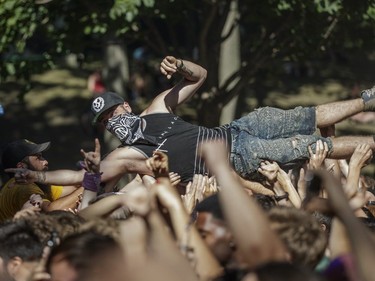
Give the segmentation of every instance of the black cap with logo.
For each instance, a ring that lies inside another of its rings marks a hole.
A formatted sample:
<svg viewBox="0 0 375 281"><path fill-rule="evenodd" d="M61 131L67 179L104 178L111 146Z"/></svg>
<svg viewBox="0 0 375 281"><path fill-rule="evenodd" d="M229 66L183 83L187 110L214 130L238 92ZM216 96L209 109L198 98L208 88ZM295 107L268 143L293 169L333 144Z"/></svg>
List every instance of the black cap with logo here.
<svg viewBox="0 0 375 281"><path fill-rule="evenodd" d="M94 115L94 119L93 119L92 123L95 124L102 113L116 105L122 104L124 103L124 99L117 94L112 92L105 92L93 100L91 107L91 109Z"/></svg>

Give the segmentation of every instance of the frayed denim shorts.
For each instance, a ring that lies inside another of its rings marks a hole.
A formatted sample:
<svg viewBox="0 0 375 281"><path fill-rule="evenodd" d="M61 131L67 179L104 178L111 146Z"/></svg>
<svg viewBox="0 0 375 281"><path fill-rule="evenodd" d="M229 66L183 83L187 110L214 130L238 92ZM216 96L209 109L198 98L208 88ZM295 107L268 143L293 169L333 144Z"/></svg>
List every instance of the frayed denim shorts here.
<svg viewBox="0 0 375 281"><path fill-rule="evenodd" d="M257 172L261 162L267 160L277 162L282 169L289 169L305 163L309 156L308 146L310 146L314 152L318 140L328 143L329 152L332 152L332 142L330 138L324 138L315 134L316 128L315 107L296 107L295 109L285 110L270 107L266 107L258 109L239 119L235 120L229 124L231 130L232 140L230 160L234 168L239 175L245 179L256 180L261 178Z"/></svg>

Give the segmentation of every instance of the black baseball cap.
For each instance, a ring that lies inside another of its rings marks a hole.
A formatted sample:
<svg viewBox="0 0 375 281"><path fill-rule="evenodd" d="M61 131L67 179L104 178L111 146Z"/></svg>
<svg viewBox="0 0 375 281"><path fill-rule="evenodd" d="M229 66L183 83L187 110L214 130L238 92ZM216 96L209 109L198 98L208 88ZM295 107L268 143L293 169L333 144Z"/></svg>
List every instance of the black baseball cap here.
<svg viewBox="0 0 375 281"><path fill-rule="evenodd" d="M27 156L29 156L44 152L46 150L50 147L50 142L40 143L42 144L37 144L33 142L26 139L20 139L22 140L17 140L10 143L6 145L3 151L2 156L2 164L4 169L9 168L15 168L17 164L23 160Z"/></svg>
<svg viewBox="0 0 375 281"><path fill-rule="evenodd" d="M94 119L93 119L92 123L95 124L102 113L111 108L117 105L122 104L125 102L123 98L117 94L113 92L105 92L94 99L91 106L91 109L94 115Z"/></svg>

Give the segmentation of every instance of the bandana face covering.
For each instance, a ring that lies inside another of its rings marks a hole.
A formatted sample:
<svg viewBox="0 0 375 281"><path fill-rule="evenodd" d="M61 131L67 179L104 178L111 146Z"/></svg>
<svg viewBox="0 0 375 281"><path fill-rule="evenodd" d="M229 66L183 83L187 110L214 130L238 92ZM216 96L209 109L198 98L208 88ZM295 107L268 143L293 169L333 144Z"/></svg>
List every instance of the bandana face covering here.
<svg viewBox="0 0 375 281"><path fill-rule="evenodd" d="M124 144L132 145L138 140L143 140L144 138L141 127L142 122L140 117L132 113L123 113L123 114L110 118L106 126L107 130L118 138Z"/></svg>

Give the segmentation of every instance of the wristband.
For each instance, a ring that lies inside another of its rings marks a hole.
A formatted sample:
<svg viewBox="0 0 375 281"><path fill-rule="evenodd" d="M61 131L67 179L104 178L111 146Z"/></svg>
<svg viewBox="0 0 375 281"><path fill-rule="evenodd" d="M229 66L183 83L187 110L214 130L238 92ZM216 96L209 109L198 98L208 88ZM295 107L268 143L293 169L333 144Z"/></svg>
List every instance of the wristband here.
<svg viewBox="0 0 375 281"><path fill-rule="evenodd" d="M178 66L176 62L176 64L177 70L181 70L184 66L183 60L181 59L176 60L178 61L179 60L181 64L179 65Z"/></svg>
<svg viewBox="0 0 375 281"><path fill-rule="evenodd" d="M94 191L92 192L97 192L99 188L101 180L101 173L93 173L85 172L82 184L85 190Z"/></svg>

